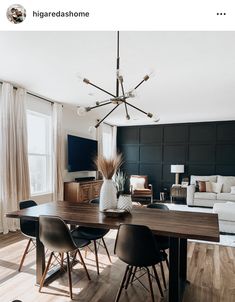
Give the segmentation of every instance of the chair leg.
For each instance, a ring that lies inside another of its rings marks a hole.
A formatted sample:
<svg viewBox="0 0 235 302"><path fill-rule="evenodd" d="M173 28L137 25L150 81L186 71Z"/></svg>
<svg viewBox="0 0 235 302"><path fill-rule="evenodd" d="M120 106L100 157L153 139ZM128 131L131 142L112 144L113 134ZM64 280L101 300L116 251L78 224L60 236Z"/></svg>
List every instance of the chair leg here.
<svg viewBox="0 0 235 302"><path fill-rule="evenodd" d="M162 298L164 296L163 293L160 281L155 267L154 264L152 267L154 272L155 278L158 285L158 287Z"/></svg>
<svg viewBox="0 0 235 302"><path fill-rule="evenodd" d="M131 282L132 283L133 283L137 269L137 267L135 267L132 275Z"/></svg>
<svg viewBox="0 0 235 302"><path fill-rule="evenodd" d="M167 288L166 285L165 273L164 272L163 264L164 263L160 262L160 265L162 277L165 290Z"/></svg>
<svg viewBox="0 0 235 302"><path fill-rule="evenodd" d="M109 259L110 263L112 263L110 255L107 247L105 241L103 237L102 238L102 242L106 251L107 255Z"/></svg>
<svg viewBox="0 0 235 302"><path fill-rule="evenodd" d="M70 264L71 270L72 270L73 265L76 259L77 253L79 251L76 250L73 256L73 258L71 262L71 266Z"/></svg>
<svg viewBox="0 0 235 302"><path fill-rule="evenodd" d="M169 261L167 256L166 260L165 260L168 268L169 270Z"/></svg>
<svg viewBox="0 0 235 302"><path fill-rule="evenodd" d="M60 253L61 259L61 270L63 268L64 260L64 253Z"/></svg>
<svg viewBox="0 0 235 302"><path fill-rule="evenodd" d="M129 270L128 276L127 279L125 286L125 289L126 291L129 285L132 274L133 268L133 266L131 266Z"/></svg>
<svg viewBox="0 0 235 302"><path fill-rule="evenodd" d="M85 258L87 258L87 253L88 247L86 245L85 250Z"/></svg>
<svg viewBox="0 0 235 302"><path fill-rule="evenodd" d="M87 276L88 280L92 280L91 279L86 266L80 251L79 248L77 251L80 258L82 264Z"/></svg>
<svg viewBox="0 0 235 302"><path fill-rule="evenodd" d="M152 284L150 272L148 267L146 267L147 271L147 272L149 283L150 290L152 302L154 302L154 296Z"/></svg>
<svg viewBox="0 0 235 302"><path fill-rule="evenodd" d="M21 260L18 270L20 272L22 268L24 261L29 249L30 245L32 241L31 237L30 239L29 239L24 252L22 257Z"/></svg>
<svg viewBox="0 0 235 302"><path fill-rule="evenodd" d="M98 257L97 244L95 240L94 239L94 243L95 255L96 261L97 273L99 276L99 264Z"/></svg>
<svg viewBox="0 0 235 302"><path fill-rule="evenodd" d="M127 275L129 269L129 265L127 265L124 276L123 277L122 281L120 286L116 297L115 302L118 302L120 298L122 291L123 290Z"/></svg>
<svg viewBox="0 0 235 302"><path fill-rule="evenodd" d="M44 271L43 275L41 279L39 288L39 292L41 292L41 288L43 287L45 279L51 263L52 258L54 254L55 253L51 252L47 265Z"/></svg>
<svg viewBox="0 0 235 302"><path fill-rule="evenodd" d="M68 274L69 284L70 298L73 299L72 286L71 270L69 257L69 253L68 252L66 253L67 257L67 268Z"/></svg>

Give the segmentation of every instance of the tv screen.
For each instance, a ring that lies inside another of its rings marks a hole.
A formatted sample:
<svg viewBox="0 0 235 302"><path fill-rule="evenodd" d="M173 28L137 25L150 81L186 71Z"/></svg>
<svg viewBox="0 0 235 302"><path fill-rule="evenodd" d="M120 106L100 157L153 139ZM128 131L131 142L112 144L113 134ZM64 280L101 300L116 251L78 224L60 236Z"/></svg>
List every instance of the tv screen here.
<svg viewBox="0 0 235 302"><path fill-rule="evenodd" d="M96 169L93 160L97 154L97 141L90 139L88 139L71 135L68 135L68 171L70 172L83 171L95 171Z"/></svg>

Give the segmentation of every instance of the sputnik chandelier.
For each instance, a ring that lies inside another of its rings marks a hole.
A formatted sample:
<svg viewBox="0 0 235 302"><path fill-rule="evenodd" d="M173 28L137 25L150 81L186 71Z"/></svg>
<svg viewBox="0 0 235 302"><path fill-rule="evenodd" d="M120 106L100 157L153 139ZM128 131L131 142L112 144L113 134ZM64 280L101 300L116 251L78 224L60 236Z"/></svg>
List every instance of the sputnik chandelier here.
<svg viewBox="0 0 235 302"><path fill-rule="evenodd" d="M117 33L117 48L116 71L116 95L96 85L86 78L82 78L84 83L90 85L103 92L107 94L110 98L103 101L97 101L94 106L86 107L78 106L77 111L78 115L84 115L85 113L97 108L99 108L111 104L115 105L113 109L108 112L103 118L99 120L95 126L97 129L101 123L113 112L121 105L124 105L126 118L128 121L130 118L128 107L129 106L144 114L155 122L159 122L159 118L154 117L152 113L145 111L135 106L127 101L131 98L134 98L136 95L136 91L144 82L149 81L150 75L145 75L141 81L131 90L125 93L123 81L124 83L123 77L120 73L120 67L119 44L119 30ZM120 92L120 87L121 89L121 95Z"/></svg>

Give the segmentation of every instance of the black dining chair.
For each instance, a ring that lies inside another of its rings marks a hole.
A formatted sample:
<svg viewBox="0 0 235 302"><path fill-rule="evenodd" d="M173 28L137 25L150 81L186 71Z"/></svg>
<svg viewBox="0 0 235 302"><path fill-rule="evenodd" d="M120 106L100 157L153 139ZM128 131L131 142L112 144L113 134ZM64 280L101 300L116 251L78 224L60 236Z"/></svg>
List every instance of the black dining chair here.
<svg viewBox="0 0 235 302"><path fill-rule="evenodd" d="M37 223L39 222L27 220L22 218L20 218L20 229L22 233L22 234L28 238L28 242L25 249L21 259L18 271L21 271L26 255L31 251L30 247L32 243L33 245L32 247L36 245L36 233ZM28 208L35 206L37 206L37 204L35 201L31 200L20 201L19 206L20 210Z"/></svg>
<svg viewBox="0 0 235 302"><path fill-rule="evenodd" d="M147 226L141 225L136 225L122 224L119 228L115 244L114 252L117 254L118 258L127 264L124 276L122 280L121 284L116 297L115 302L119 301L123 288L127 289L130 281L134 273L136 273L136 268L144 268L147 272L151 297L152 301L154 302L154 298L153 287L151 278L152 276L148 267L152 267L155 280L156 280L161 296L163 298L163 293L157 271L155 265L159 263L164 260L164 256L160 251L158 247L155 239L151 231Z"/></svg>
<svg viewBox="0 0 235 302"><path fill-rule="evenodd" d="M86 273L88 280L90 280L90 277L83 259L81 254L80 249L90 244L89 240L73 237L68 227L65 223L60 217L52 216L39 216L39 237L41 242L51 251L48 262L40 282L39 292L41 292L46 276L51 264L53 256L57 260L55 253L59 253L61 255L66 254L67 262L67 268L69 284L70 298L73 299L72 287L71 268L77 254L79 255L81 263ZM72 263L71 265L70 261L70 252L74 252Z"/></svg>
<svg viewBox="0 0 235 302"><path fill-rule="evenodd" d="M105 249L110 262L111 262L111 258L107 247L105 242L104 237L109 231L109 229L99 228L87 227L79 226L72 231L72 235L78 238L81 238L89 240L93 242L94 244L94 250L96 262L97 272L99 275L99 265L98 254L97 241L100 240L102 241L104 249ZM97 198L89 201L92 204L99 204L99 198ZM101 245L101 243L98 244Z"/></svg>
<svg viewBox="0 0 235 302"><path fill-rule="evenodd" d="M154 235L155 238L157 242L159 248L164 254L165 252L165 261L167 265L167 266L169 270L169 265L168 256L166 252L166 250L168 250L170 246L170 241L169 237L164 236ZM159 203L152 203L147 205L147 208L160 209L160 210L169 211L169 209L165 204ZM164 286L166 289L166 283L163 266L162 261L160 264L163 280Z"/></svg>

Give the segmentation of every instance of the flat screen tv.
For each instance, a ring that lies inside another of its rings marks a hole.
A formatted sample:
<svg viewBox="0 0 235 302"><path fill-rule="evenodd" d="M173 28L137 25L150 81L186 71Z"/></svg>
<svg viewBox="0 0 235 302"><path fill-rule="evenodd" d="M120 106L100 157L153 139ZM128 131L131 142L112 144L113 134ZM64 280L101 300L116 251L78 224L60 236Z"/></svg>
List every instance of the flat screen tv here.
<svg viewBox="0 0 235 302"><path fill-rule="evenodd" d="M97 154L97 141L90 139L88 139L71 135L68 135L68 172L85 171L95 171L96 169L93 160Z"/></svg>

